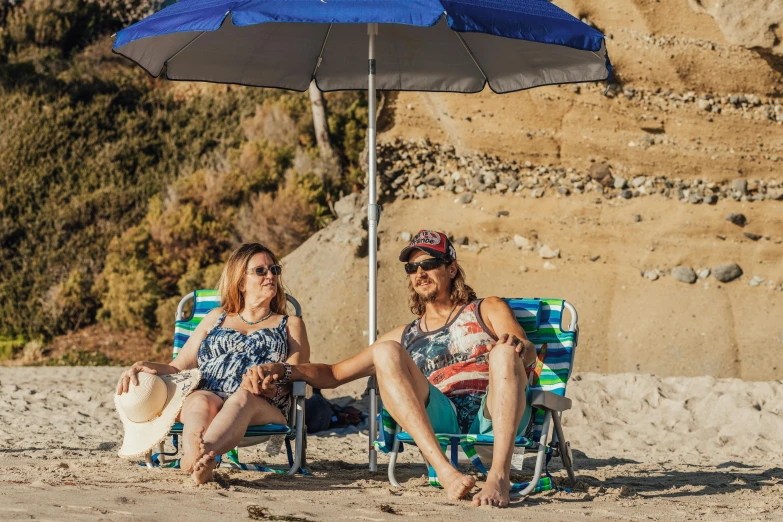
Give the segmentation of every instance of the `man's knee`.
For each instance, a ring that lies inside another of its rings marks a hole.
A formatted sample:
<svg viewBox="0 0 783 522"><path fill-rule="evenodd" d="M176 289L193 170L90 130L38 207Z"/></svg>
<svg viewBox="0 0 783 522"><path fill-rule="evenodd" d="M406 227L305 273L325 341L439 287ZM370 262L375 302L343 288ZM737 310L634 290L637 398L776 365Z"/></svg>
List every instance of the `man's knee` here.
<svg viewBox="0 0 783 522"><path fill-rule="evenodd" d="M488 359L490 364L490 368L495 367L500 367L510 369L523 370L522 354L517 352L514 347L504 344L493 347L489 354Z"/></svg>
<svg viewBox="0 0 783 522"><path fill-rule="evenodd" d="M407 354L407 353L400 343L393 341L381 341L383 342L378 342L373 345L373 361L376 368L382 368L389 365L399 365Z"/></svg>

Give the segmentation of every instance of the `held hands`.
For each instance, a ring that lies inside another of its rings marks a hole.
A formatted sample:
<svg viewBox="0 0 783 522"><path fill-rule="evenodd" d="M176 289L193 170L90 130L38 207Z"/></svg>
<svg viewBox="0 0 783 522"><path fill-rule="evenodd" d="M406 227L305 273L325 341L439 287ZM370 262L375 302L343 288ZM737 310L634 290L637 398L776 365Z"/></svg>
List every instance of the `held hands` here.
<svg viewBox="0 0 783 522"><path fill-rule="evenodd" d="M135 363L121 375L116 390L117 396L127 392L128 392L131 382L135 385L139 385L137 374L141 372L152 374L154 375L158 373L156 369L152 368L148 362L140 361Z"/></svg>
<svg viewBox="0 0 783 522"><path fill-rule="evenodd" d="M284 365L277 363L268 363L266 364L250 367L244 374L240 388L256 395L268 398L276 397L278 384L276 382L285 371Z"/></svg>

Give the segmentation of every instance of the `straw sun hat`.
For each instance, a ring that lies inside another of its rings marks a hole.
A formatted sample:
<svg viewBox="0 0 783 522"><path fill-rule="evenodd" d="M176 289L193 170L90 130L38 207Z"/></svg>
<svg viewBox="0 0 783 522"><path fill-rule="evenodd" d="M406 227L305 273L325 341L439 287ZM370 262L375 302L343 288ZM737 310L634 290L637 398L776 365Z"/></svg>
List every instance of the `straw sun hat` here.
<svg viewBox="0 0 783 522"><path fill-rule="evenodd" d="M185 397L197 388L201 377L200 370L194 369L180 372L176 374L160 376L141 372L137 374L139 385L130 385L128 392L114 396L115 405L124 426L124 441L118 453L120 457L130 458L143 456L151 449L165 439L169 431L174 424L183 404Z"/></svg>

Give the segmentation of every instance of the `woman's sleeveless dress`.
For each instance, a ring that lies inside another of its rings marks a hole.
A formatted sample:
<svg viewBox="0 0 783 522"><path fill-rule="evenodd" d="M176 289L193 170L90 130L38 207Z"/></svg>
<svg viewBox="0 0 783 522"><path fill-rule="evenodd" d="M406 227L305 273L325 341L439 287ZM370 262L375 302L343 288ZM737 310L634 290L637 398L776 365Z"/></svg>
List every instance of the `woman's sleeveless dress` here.
<svg viewBox="0 0 783 522"><path fill-rule="evenodd" d="M197 359L199 370L203 373L199 389L211 391L225 399L240 388L243 376L249 367L267 363L285 362L288 358L287 325L288 316L284 316L280 324L271 328L264 328L246 335L233 329L220 327L228 313L224 311L215 324L209 331L199 347ZM266 399L280 409L287 419L289 407L289 396L282 396L279 403Z"/></svg>

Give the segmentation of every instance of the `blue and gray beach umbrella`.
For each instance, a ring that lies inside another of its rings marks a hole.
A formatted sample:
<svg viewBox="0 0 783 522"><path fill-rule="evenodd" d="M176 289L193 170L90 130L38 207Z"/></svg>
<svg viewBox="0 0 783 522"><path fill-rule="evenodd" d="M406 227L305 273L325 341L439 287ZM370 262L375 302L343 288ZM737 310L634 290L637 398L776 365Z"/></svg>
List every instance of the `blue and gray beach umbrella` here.
<svg viewBox="0 0 783 522"><path fill-rule="evenodd" d="M376 191L375 90L430 91L473 93L482 91L487 84L495 93L507 93L545 85L608 80L612 73L603 34L545 0L182 0L117 33L113 50L137 63L155 77L162 75L171 80L202 81L306 91L313 80L321 91L368 89L369 115L369 329L370 342L376 341L376 269L377 225L380 214ZM375 452L370 448L370 467L375 470ZM371 422L370 441L375 440L375 422ZM371 405L377 408L373 389Z"/></svg>

